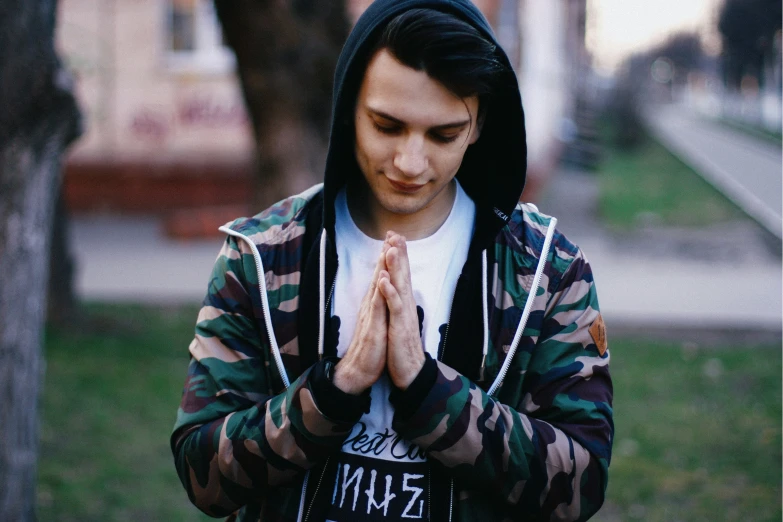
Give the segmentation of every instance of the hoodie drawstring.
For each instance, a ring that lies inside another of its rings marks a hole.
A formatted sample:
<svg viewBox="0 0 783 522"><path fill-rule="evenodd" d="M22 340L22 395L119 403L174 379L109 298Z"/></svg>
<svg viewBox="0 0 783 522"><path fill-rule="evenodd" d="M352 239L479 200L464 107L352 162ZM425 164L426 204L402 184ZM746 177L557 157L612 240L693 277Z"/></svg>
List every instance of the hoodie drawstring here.
<svg viewBox="0 0 783 522"><path fill-rule="evenodd" d="M318 347L318 361L322 360L324 352L324 342L326 306L325 286L326 248L326 230L322 230L319 249L319 324Z"/></svg>
<svg viewBox="0 0 783 522"><path fill-rule="evenodd" d="M488 294L487 275L488 271L487 262L487 252L485 248L482 252L482 295L483 337L482 360L479 375L479 380L483 382L484 376L486 359L488 351L489 326L488 319Z"/></svg>

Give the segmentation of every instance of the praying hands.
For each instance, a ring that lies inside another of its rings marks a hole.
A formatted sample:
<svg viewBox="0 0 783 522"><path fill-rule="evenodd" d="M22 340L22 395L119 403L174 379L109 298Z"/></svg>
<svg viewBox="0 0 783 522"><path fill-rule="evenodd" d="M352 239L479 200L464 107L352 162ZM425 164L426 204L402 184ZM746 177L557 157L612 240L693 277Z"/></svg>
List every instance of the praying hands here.
<svg viewBox="0 0 783 522"><path fill-rule="evenodd" d="M403 236L389 230L367 292L360 307L356 330L345 356L335 368L334 382L337 387L348 393L358 394L373 385L386 368L393 385L405 390L418 374L425 362L413 292L406 242Z"/></svg>

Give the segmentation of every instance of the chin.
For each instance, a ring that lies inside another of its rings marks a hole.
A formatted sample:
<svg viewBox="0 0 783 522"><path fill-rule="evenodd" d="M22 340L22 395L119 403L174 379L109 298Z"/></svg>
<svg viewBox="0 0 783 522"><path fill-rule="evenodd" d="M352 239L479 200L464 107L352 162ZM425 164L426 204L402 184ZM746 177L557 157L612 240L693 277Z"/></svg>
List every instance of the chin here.
<svg viewBox="0 0 783 522"><path fill-rule="evenodd" d="M374 193L375 198L387 211L402 215L414 214L429 207L443 190L432 191L432 187L426 187L419 192L412 194L407 194L383 190Z"/></svg>
<svg viewBox="0 0 783 522"><path fill-rule="evenodd" d="M425 206L424 202L412 201L405 202L384 200L381 203L384 208L389 212L400 215L407 215L416 213Z"/></svg>

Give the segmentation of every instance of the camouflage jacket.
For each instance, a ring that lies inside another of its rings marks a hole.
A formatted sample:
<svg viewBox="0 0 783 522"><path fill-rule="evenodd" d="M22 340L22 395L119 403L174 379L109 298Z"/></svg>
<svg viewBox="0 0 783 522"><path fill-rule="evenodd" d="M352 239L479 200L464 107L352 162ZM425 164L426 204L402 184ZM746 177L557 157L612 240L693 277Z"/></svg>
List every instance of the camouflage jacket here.
<svg viewBox="0 0 783 522"><path fill-rule="evenodd" d="M394 431L424 449L443 479L443 507L431 512L432 519L463 520L586 520L601 507L606 489L613 434L611 381L608 370L609 357L590 266L580 250L556 230L551 238L551 247L542 252L551 219L530 206L520 204L494 241L487 278L488 351L480 376L472 380L442 362L430 359L406 397L391 398L396 407ZM253 218L236 220L216 261L190 349L191 359L171 443L178 474L192 502L207 514L256 521L323 520L324 497L331 496L329 456L338 452L362 411L336 408L325 396L323 360L303 368L299 340L305 331L319 330L318 324L302 324L299 311L304 244L311 201L322 193L316 188L281 202ZM540 257L544 256L543 270L522 331L518 331ZM505 377L497 378L510 351ZM461 338L455 338L451 350L461 351Z"/></svg>

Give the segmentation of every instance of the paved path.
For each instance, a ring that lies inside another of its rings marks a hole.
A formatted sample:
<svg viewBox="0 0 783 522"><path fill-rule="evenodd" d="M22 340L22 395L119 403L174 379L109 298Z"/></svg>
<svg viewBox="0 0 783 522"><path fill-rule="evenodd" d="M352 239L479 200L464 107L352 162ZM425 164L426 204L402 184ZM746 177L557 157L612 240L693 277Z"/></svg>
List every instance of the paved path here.
<svg viewBox="0 0 783 522"><path fill-rule="evenodd" d="M781 165L781 149L771 144L707 120L685 108L675 105L661 105L647 108L645 118L655 136L678 157L720 190L748 214L778 238L783 237L783 173Z"/></svg>
<svg viewBox="0 0 783 522"><path fill-rule="evenodd" d="M779 259L768 252L751 230L722 227L719 234L706 234L702 231L642 231L633 237L620 238L607 235L595 222L595 178L586 174L564 172L555 178L545 199L539 206L542 211L560 217L559 227L582 247L594 268L602 310L612 327L636 328L759 329L769 332L779 331L781 326L781 265ZM199 303L205 294L211 269L223 239L187 242L165 238L158 222L153 219L106 217L81 217L73 221L72 238L78 264L77 291L82 298L93 300L153 303ZM716 236L721 240L714 244L709 238Z"/></svg>
<svg viewBox="0 0 783 522"><path fill-rule="evenodd" d="M729 224L703 229L680 229L642 228L626 236L611 235L596 220L597 185L595 175L564 170L552 180L538 208L559 218L558 227L584 251L593 268L602 312L608 324L628 328L725 330L734 329L780 331L783 308L781 293L783 282L781 262L778 254L769 248L759 227L752 222Z"/></svg>
<svg viewBox="0 0 783 522"><path fill-rule="evenodd" d="M200 303L206 292L212 266L222 244L222 238L203 241L180 241L164 237L160 221L150 218L108 217L80 217L73 219L71 234L73 248L77 261L76 291L84 299L120 302L168 303Z"/></svg>

